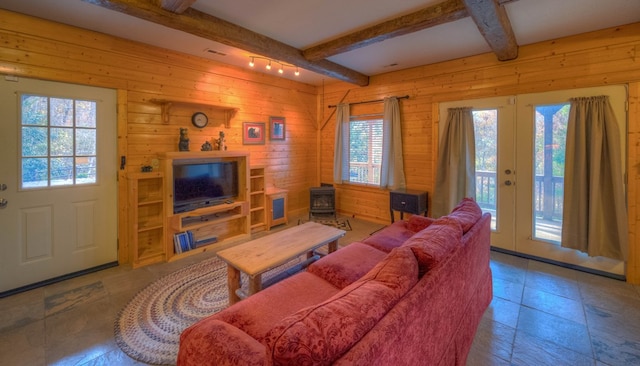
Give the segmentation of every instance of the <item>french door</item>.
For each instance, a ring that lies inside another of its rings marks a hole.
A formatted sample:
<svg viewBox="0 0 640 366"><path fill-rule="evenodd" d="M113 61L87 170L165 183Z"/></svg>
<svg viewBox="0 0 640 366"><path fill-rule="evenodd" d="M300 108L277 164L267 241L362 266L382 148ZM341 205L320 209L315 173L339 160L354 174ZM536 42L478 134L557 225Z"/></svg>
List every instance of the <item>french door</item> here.
<svg viewBox="0 0 640 366"><path fill-rule="evenodd" d="M0 151L3 157L0 161L0 286L0 293L72 273L117 261L117 231L116 92L112 90L21 78L14 81L3 78L0 82L0 109L4 112L1 120Z"/></svg>
<svg viewBox="0 0 640 366"><path fill-rule="evenodd" d="M484 211L492 214L492 246L514 252L558 262L619 275L624 275L624 262L601 257L594 258L575 250L563 248L561 244L564 191L572 188L564 186L564 162L570 98L600 95L609 95L620 129L621 141L626 141L626 88L622 86L601 88L594 88L472 100L441 104L440 109L441 116L446 116L447 108L471 106L473 110L476 145L476 200ZM621 156L621 164L625 172L625 156Z"/></svg>

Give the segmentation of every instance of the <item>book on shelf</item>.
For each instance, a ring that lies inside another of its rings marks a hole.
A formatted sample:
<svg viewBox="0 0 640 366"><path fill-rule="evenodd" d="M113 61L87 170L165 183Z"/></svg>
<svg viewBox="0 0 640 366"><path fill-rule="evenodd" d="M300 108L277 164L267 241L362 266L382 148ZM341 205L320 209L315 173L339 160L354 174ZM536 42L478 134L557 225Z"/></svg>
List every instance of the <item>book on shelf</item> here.
<svg viewBox="0 0 640 366"><path fill-rule="evenodd" d="M193 242L193 234L189 231L187 232L181 232L174 234L174 245L175 253L178 254L189 251L195 247L195 245Z"/></svg>

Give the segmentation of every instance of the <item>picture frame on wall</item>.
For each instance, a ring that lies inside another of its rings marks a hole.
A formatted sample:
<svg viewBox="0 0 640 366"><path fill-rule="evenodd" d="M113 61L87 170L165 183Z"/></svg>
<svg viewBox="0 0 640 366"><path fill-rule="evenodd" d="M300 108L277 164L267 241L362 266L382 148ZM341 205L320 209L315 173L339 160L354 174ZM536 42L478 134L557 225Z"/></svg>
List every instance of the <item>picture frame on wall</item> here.
<svg viewBox="0 0 640 366"><path fill-rule="evenodd" d="M270 140L277 141L281 141L285 140L285 117L270 117Z"/></svg>
<svg viewBox="0 0 640 366"><path fill-rule="evenodd" d="M260 145L265 143L266 126L264 122L243 122L243 145Z"/></svg>

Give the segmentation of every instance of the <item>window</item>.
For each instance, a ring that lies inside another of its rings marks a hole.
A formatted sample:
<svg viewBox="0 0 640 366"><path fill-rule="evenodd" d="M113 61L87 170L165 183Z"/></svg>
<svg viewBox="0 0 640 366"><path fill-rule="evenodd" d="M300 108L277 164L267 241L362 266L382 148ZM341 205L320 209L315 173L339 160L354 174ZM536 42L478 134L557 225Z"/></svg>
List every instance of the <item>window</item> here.
<svg viewBox="0 0 640 366"><path fill-rule="evenodd" d="M349 181L353 183L359 183L373 185L380 185L380 171L382 155L382 144L383 124L382 119L373 119L371 120L356 120L350 121L349 128Z"/></svg>
<svg viewBox="0 0 640 366"><path fill-rule="evenodd" d="M96 101L91 101L22 94L21 102L21 187L26 189L96 183L96 140L97 136L96 121Z"/></svg>

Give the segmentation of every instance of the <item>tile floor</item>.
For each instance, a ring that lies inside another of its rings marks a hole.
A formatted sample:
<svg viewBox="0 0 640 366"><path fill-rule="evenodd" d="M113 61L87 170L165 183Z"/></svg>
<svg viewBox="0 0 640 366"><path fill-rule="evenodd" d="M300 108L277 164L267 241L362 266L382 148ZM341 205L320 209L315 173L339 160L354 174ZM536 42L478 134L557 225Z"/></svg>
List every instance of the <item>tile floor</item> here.
<svg viewBox="0 0 640 366"><path fill-rule="evenodd" d="M466 365L640 365L640 287L622 282L492 251L492 265L494 284L494 300L482 319ZM166 264L153 265L134 270L127 266L116 267L8 297L0 300L0 365L131 365L140 364L119 350L113 339L113 322L119 310L140 290L156 279L181 267L211 257L214 253L203 253L186 259ZM342 245L365 237L382 226L355 219L349 219L353 229L341 241ZM290 220L290 225L296 225L298 217Z"/></svg>

